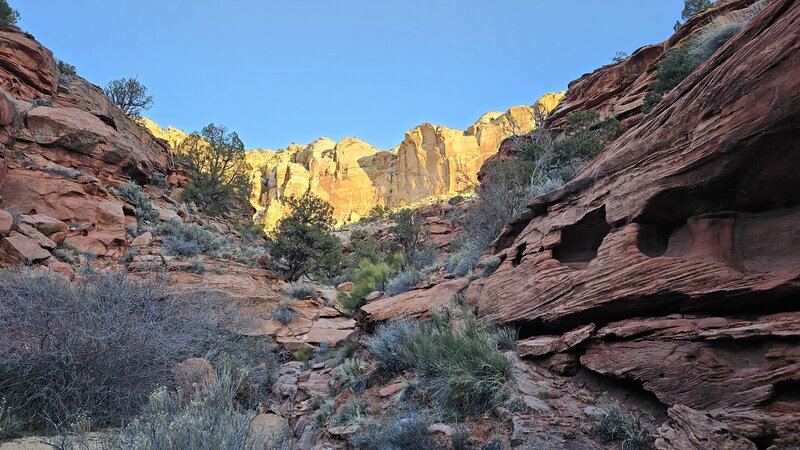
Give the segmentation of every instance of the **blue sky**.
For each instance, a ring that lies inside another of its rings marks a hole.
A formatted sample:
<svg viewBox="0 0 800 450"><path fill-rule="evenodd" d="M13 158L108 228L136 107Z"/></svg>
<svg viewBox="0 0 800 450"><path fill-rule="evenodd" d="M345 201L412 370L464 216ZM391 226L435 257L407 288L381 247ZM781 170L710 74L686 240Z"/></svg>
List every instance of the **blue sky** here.
<svg viewBox="0 0 800 450"><path fill-rule="evenodd" d="M565 89L568 82L609 62L616 50L631 52L641 46L667 39L684 3L679 0L500 0L496 1L414 0L85 0L54 1L10 0L10 4L21 12L20 27L29 32L60 58L76 66L80 75L101 87L112 79L137 75L149 88L156 104L145 115L160 123L193 132L214 121L237 131L248 148L282 148L292 142L305 143L324 135L336 140L353 135L387 150L400 142L405 131L424 121L464 129L486 111L503 111L514 105L531 104L543 93Z"/></svg>

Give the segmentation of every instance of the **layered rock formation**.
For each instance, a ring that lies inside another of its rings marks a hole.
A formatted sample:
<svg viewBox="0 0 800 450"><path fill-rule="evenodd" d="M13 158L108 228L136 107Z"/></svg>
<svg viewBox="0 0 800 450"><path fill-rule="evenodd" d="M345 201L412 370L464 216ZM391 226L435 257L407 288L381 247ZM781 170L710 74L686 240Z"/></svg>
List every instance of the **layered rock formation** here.
<svg viewBox="0 0 800 450"><path fill-rule="evenodd" d="M290 211L284 200L290 196L299 196L309 190L333 205L335 218L341 224L357 220L377 205L393 208L414 203L429 197L456 194L476 184L478 170L488 158L496 153L502 141L515 134L525 134L535 127L535 111L540 108L549 112L557 106L564 93L545 95L532 106L516 106L503 113L487 113L465 131L426 123L407 132L402 143L390 151L384 151L356 138L349 137L337 142L323 137L307 145L293 144L282 150L248 150L247 159L253 170L251 178L253 188L251 202L257 211L256 217L268 230ZM174 149L187 136L185 132L171 127L164 129L146 118L143 123L157 137L168 142Z"/></svg>
<svg viewBox="0 0 800 450"><path fill-rule="evenodd" d="M677 423L699 410L708 415L708 425L751 439L760 448L798 448L800 432L800 337L800 308L794 299L800 292L800 177L800 78L800 3L789 0L775 0L672 92L649 115L629 123L633 126L567 185L532 201L529 212L508 225L495 244L495 254L504 261L493 275L470 284L465 296L485 320L519 325L524 337L532 337L530 354L565 352L580 358L581 365L595 372L636 383L673 409L670 415ZM612 69L605 68L572 85L564 105L598 105L596 97L609 106L611 99L639 94L625 76L592 94L585 88ZM676 444L673 439L698 440L697 433L684 430L682 437L666 428L661 448L694 448L689 444ZM578 333L582 338L571 351L566 339ZM720 8L742 8L752 2L728 2ZM557 340L541 337L565 332L570 332Z"/></svg>
<svg viewBox="0 0 800 450"><path fill-rule="evenodd" d="M107 188L132 178L141 182L146 181L155 172L167 173L168 167L168 151L165 143L158 140L109 102L102 90L79 77L71 77L60 74L52 54L29 35L15 28L0 28L0 151L0 207L11 208L20 213L45 216L65 226L57 244L64 242L84 252L99 255L120 255L126 241L125 226L132 218L133 210L123 201L110 194ZM4 241L5 248L16 247L8 252L7 258L21 258L19 248L28 247L27 257L38 252L37 260L45 255L22 241L18 234L25 234L49 251L48 244L30 230L18 229Z"/></svg>
<svg viewBox="0 0 800 450"><path fill-rule="evenodd" d="M549 111L555 108L563 94L547 94L530 107L524 106L514 107L503 113L487 113L465 131L425 123L407 132L402 143L390 151L383 151L355 138L346 138L336 143L324 137L307 146L292 146L280 152L259 151L250 155L252 164L260 169L254 177L254 204L268 229L288 211L283 199L289 196L297 196L309 190L333 204L336 221L343 223L358 219L376 205L386 206L392 208L415 203L428 197L451 194L464 190L476 182L476 176L483 163L498 150L500 143L510 135L527 133L535 127L534 112L537 107Z"/></svg>

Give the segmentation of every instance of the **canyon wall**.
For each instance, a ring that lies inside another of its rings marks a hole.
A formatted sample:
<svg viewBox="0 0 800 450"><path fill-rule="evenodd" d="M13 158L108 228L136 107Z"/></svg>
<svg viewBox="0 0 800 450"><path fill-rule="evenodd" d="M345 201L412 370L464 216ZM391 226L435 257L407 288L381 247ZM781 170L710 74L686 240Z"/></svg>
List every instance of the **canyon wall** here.
<svg viewBox="0 0 800 450"><path fill-rule="evenodd" d="M337 142L323 137L307 145L292 145L282 150L249 150L246 158L253 169L251 178L253 189L250 201L257 211L256 218L268 230L290 211L284 200L290 196L299 196L309 190L333 205L335 218L339 224L357 220L377 205L394 208L415 203L429 197L451 195L465 190L475 184L478 171L485 161L497 152L501 142L510 136L527 133L535 127L535 110L540 108L548 112L555 109L564 93L552 93L544 96L532 106L516 106L503 113L495 112L485 114L465 131L426 123L409 130L400 144L389 151L384 151L356 138L349 137ZM144 124L155 135L174 146L185 138L185 133L172 127L164 129L145 118Z"/></svg>

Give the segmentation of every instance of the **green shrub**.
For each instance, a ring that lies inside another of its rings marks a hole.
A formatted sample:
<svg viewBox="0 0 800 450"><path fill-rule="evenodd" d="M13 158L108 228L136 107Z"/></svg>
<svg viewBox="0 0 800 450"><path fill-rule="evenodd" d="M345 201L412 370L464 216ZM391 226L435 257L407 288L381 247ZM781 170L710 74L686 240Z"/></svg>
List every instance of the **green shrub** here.
<svg viewBox="0 0 800 450"><path fill-rule="evenodd" d="M212 256L216 256L223 242L213 233L207 230L198 224L192 223L183 223L180 219L176 218L164 223L159 228L159 232L165 236L163 242L164 250L167 255L182 256L195 256L201 254Z"/></svg>
<svg viewBox="0 0 800 450"><path fill-rule="evenodd" d="M412 261L416 253L426 236L425 230L422 226L422 219L415 210L406 209L394 214L393 217L395 224L390 230L396 240L403 249L407 261Z"/></svg>
<svg viewBox="0 0 800 450"><path fill-rule="evenodd" d="M362 260L357 269L354 270L354 280L355 288L349 293L341 292L338 296L340 305L347 311L354 312L365 304L365 298L374 291L380 291L384 290L387 282L393 272L393 268L386 263L379 263L375 264L367 260Z"/></svg>
<svg viewBox="0 0 800 450"><path fill-rule="evenodd" d="M341 389L351 389L355 392L360 394L367 388L369 380L367 373L367 367L361 359L355 358L351 358L345 360L339 367L339 371L336 376L337 380L342 383Z"/></svg>
<svg viewBox="0 0 800 450"><path fill-rule="evenodd" d="M629 53L622 51L617 51L611 59L613 63L618 63L623 61L629 57Z"/></svg>
<svg viewBox="0 0 800 450"><path fill-rule="evenodd" d="M57 61L57 65L61 75L71 78L77 75L76 68L74 65L69 64L64 61L59 59Z"/></svg>
<svg viewBox="0 0 800 450"><path fill-rule="evenodd" d="M249 450L276 449L288 450L292 448L291 438L284 429L271 436L259 435L249 426L256 415L256 411L244 411L236 404L236 397L242 389L246 374L240 369L224 367L217 371L217 382L209 385L193 395L181 391L171 392L165 388L161 388L152 393L142 415L126 426L115 440L113 447L122 448L156 450L211 450L216 449Z"/></svg>
<svg viewBox="0 0 800 450"><path fill-rule="evenodd" d="M684 21L689 19L698 13L703 11L713 6L714 2L711 0L684 0L684 7L681 13L681 17Z"/></svg>
<svg viewBox="0 0 800 450"><path fill-rule="evenodd" d="M766 3L762 1L754 4L749 8L741 12L733 12L718 18L705 27L691 39L679 47L667 51L661 61L657 64L658 80L650 86L649 90L645 97L642 110L646 113L652 110L660 101L663 96L677 86L697 68L706 61L732 37L737 33L759 12L765 7ZM708 1L687 1L687 6L683 13L692 15L705 8L700 4Z"/></svg>
<svg viewBox="0 0 800 450"><path fill-rule="evenodd" d="M385 206L381 205L376 205L370 209L367 215L360 219L359 222L374 222L381 219L385 218L391 214L391 209Z"/></svg>
<svg viewBox="0 0 800 450"><path fill-rule="evenodd" d="M179 145L177 162L188 168L190 179L184 190L184 198L189 202L193 202L204 206L205 212L211 215L219 215L237 209L249 207L248 200L250 190L249 173L250 167L246 160L244 144L235 132L229 132L226 127L210 124L201 131L193 133Z"/></svg>
<svg viewBox="0 0 800 450"><path fill-rule="evenodd" d="M469 429L462 424L455 426L451 438L451 446L452 450L468 450L472 448L471 444L469 440Z"/></svg>
<svg viewBox="0 0 800 450"><path fill-rule="evenodd" d="M297 361L306 362L312 359L314 351L313 347L305 346L301 347L294 352L294 356Z"/></svg>
<svg viewBox="0 0 800 450"><path fill-rule="evenodd" d="M11 7L6 0L0 0L0 26L16 26L17 22L19 19L19 12Z"/></svg>
<svg viewBox="0 0 800 450"><path fill-rule="evenodd" d="M272 316L274 320L279 322L284 325L286 325L292 321L294 317L294 313L288 306L284 305L279 305L273 312Z"/></svg>
<svg viewBox="0 0 800 450"><path fill-rule="evenodd" d="M506 388L511 375L510 363L498 350L498 331L496 327L481 325L467 308L459 307L455 313L446 308L440 312L432 311L430 322L420 323L405 320L391 323L381 326L369 343L369 349L375 358L378 369L385 375L392 375L410 369L422 375L425 379L424 387L429 397L441 408L452 409L464 414L479 414L501 404L507 395Z"/></svg>
<svg viewBox="0 0 800 450"><path fill-rule="evenodd" d="M134 258L140 254L140 252L139 248L134 247L130 247L125 250L125 252L121 262L126 265L127 265L133 262Z"/></svg>
<svg viewBox="0 0 800 450"><path fill-rule="evenodd" d="M112 192L135 206L135 212L138 223L149 223L153 224L157 223L160 219L159 213L148 198L144 193L142 187L130 180L129 182L112 189Z"/></svg>
<svg viewBox="0 0 800 450"><path fill-rule="evenodd" d="M448 203L449 205L454 206L460 203L466 199L467 198L462 195L456 195L448 199Z"/></svg>
<svg viewBox="0 0 800 450"><path fill-rule="evenodd" d="M626 450L647 450L651 448L652 439L648 431L644 428L638 415L634 414L625 414L616 402L609 402L601 407L603 413L597 420L595 427L595 431L602 440L606 442L619 442L619 448Z"/></svg>
<svg viewBox="0 0 800 450"><path fill-rule="evenodd" d="M412 268L411 270L403 271L399 273L389 280L386 287L385 294L387 296L394 296L408 291L424 280L424 278L420 272Z"/></svg>
<svg viewBox="0 0 800 450"><path fill-rule="evenodd" d="M436 450L441 449L428 434L429 421L417 413L411 413L397 416L385 421L374 423L359 432L349 441L354 448L366 450L414 450L427 449Z"/></svg>
<svg viewBox="0 0 800 450"><path fill-rule="evenodd" d="M169 187L168 183L167 182L166 177L163 173L159 172L154 172L152 176L152 181L154 185L160 188L164 189L168 189Z"/></svg>
<svg viewBox="0 0 800 450"><path fill-rule="evenodd" d="M283 272L287 281L295 281L303 276L321 273L327 276L333 276L338 271L341 260L341 244L338 238L330 233L334 224L332 205L307 191L303 196L298 198L290 197L285 200L292 209L292 213L278 222L272 238L271 257L276 267Z"/></svg>
<svg viewBox="0 0 800 450"><path fill-rule="evenodd" d="M317 297L317 289L314 285L307 283L294 283L291 287L288 293L291 297L298 299L315 298Z"/></svg>
<svg viewBox="0 0 800 450"><path fill-rule="evenodd" d="M342 405L339 412L332 420L332 425L337 426L346 426L358 424L364 421L366 417L366 404L363 400L353 397L349 401Z"/></svg>

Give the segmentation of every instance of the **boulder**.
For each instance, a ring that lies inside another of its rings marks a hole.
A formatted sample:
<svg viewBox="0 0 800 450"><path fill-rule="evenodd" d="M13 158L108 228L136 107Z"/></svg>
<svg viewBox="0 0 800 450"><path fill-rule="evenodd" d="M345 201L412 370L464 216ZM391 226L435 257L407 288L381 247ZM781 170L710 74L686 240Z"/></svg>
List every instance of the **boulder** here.
<svg viewBox="0 0 800 450"><path fill-rule="evenodd" d="M355 287L354 283L350 281L346 281L336 286L337 290L348 293L352 291Z"/></svg>
<svg viewBox="0 0 800 450"><path fill-rule="evenodd" d="M54 272L67 278L71 280L75 278L76 273L70 264L60 261L55 258L49 258L46 262L47 267Z"/></svg>
<svg viewBox="0 0 800 450"><path fill-rule="evenodd" d="M395 296L382 298L374 301L363 306L357 316L360 323L369 328L380 322L388 320L406 317L419 317L428 314L432 309L444 307L450 305L455 295L460 292L469 284L469 280L465 278L459 278L421 289L416 289Z"/></svg>
<svg viewBox="0 0 800 450"><path fill-rule="evenodd" d="M687 450L704 449L727 450L756 450L757 446L751 441L733 432L724 424L713 419L707 415L683 405L676 405L668 409L669 421L659 428L655 444L656 450Z"/></svg>
<svg viewBox="0 0 800 450"><path fill-rule="evenodd" d="M24 264L41 262L51 257L50 253L41 247L33 240L21 234L14 234L0 239L0 259L10 263L19 263Z"/></svg>
<svg viewBox="0 0 800 450"><path fill-rule="evenodd" d="M64 232L68 231L68 225L62 221L49 216L45 214L34 214L30 215L21 215L21 220L22 222L31 226L45 235L50 236L55 233Z"/></svg>
<svg viewBox="0 0 800 450"><path fill-rule="evenodd" d="M143 233L132 240L130 244L131 247L142 248L147 247L151 245L153 241L153 237L152 232L148 231Z"/></svg>
<svg viewBox="0 0 800 450"><path fill-rule="evenodd" d="M290 431L289 424L286 419L276 414L266 413L261 413L254 417L249 426L249 434L255 438L260 440L265 444L274 443L277 437Z"/></svg>
<svg viewBox="0 0 800 450"><path fill-rule="evenodd" d="M57 247L57 243L52 240L46 236L36 229L26 223L21 223L18 227L18 231L31 239L35 242L41 247L47 250L52 251Z"/></svg>
<svg viewBox="0 0 800 450"><path fill-rule="evenodd" d="M217 378L214 368L210 361L204 358L189 358L177 364L173 369L173 375L176 385L188 392L193 392L204 387L216 382Z"/></svg>
<svg viewBox="0 0 800 450"><path fill-rule="evenodd" d="M12 216L9 212L4 210L0 210L0 235L4 236L9 234L13 226L14 221Z"/></svg>

